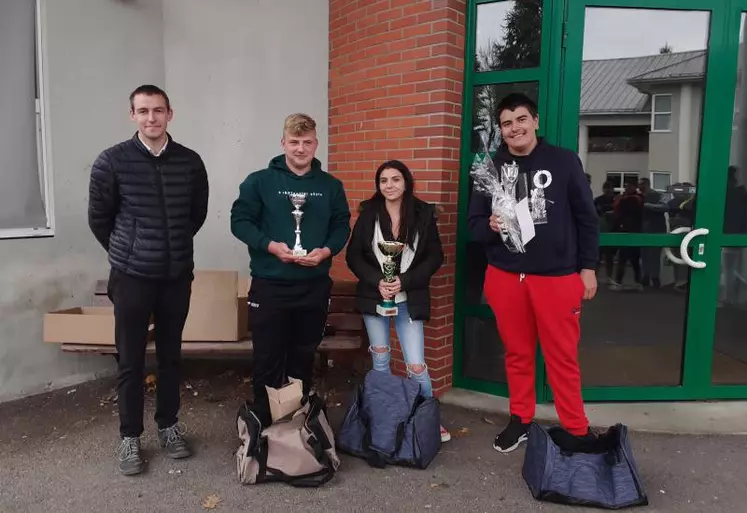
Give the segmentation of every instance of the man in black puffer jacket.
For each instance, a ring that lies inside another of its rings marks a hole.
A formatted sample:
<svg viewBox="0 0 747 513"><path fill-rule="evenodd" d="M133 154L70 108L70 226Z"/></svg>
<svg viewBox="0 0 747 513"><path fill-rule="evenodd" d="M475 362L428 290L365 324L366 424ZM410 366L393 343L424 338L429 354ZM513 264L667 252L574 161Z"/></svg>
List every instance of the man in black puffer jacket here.
<svg viewBox="0 0 747 513"><path fill-rule="evenodd" d="M156 86L143 85L130 94L131 119L136 122L138 131L132 138L102 152L92 166L89 194L89 225L97 240L107 251L111 269L108 285L108 294L114 305L116 345L119 365L118 396L121 441L118 452L120 472L126 475L139 474L144 468L139 438L143 431L143 378L147 335L151 317L154 323L158 372L157 400L155 417L161 447L173 458L189 457L191 452L176 421L180 405L179 382L182 334L189 308L193 275L193 238L205 222L208 203L208 181L204 164L197 153L173 141L166 130L173 114L167 94Z"/></svg>

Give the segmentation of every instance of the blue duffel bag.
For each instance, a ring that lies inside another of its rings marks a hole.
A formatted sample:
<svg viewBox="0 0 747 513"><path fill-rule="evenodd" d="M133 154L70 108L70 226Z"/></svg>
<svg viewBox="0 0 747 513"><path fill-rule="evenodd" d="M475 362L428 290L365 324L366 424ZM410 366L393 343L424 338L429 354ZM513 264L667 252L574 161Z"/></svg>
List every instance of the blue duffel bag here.
<svg viewBox="0 0 747 513"><path fill-rule="evenodd" d="M425 469L440 450L440 413L437 400L420 395L420 385L415 381L371 369L364 378L364 383L356 388L339 432L336 446L339 450L364 459L372 466L382 468L388 464L402 465Z"/></svg>
<svg viewBox="0 0 747 513"><path fill-rule="evenodd" d="M648 499L639 475L627 434L627 427L621 424L613 426L595 442L588 452L570 453L561 449L555 441L565 434L560 426L546 429L533 422L530 426L522 474L534 498L540 500L571 505L581 505L609 509L620 509L648 504Z"/></svg>

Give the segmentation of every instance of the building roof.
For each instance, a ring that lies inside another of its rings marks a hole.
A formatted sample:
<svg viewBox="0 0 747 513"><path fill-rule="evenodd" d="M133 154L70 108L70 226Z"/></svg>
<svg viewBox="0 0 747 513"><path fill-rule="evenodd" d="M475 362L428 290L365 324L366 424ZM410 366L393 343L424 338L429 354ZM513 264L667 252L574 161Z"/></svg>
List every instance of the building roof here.
<svg viewBox="0 0 747 513"><path fill-rule="evenodd" d="M701 79L705 75L706 50L695 51L653 55L640 57L583 61L582 73L581 113L586 115L599 114L633 114L650 112L648 96L636 87L651 83Z"/></svg>

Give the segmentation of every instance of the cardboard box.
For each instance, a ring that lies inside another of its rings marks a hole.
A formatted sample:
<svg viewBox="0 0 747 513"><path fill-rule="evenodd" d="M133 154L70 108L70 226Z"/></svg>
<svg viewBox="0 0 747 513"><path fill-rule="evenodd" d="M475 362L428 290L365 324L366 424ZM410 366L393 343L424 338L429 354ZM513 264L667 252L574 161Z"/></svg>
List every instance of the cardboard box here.
<svg viewBox="0 0 747 513"><path fill-rule="evenodd" d="M57 343L67 343L105 345L114 345L114 316L112 307L78 307L46 313L44 317L43 338L44 342Z"/></svg>
<svg viewBox="0 0 747 513"><path fill-rule="evenodd" d="M303 395L303 385L301 380L295 378L289 377L289 383L278 389L266 386L269 402L272 421L275 422L287 415L291 414L301 408L301 402Z"/></svg>
<svg viewBox="0 0 747 513"><path fill-rule="evenodd" d="M239 279L238 271L212 270L194 271L195 276L192 286L190 309L183 333L183 341L237 341L248 337L248 281Z"/></svg>

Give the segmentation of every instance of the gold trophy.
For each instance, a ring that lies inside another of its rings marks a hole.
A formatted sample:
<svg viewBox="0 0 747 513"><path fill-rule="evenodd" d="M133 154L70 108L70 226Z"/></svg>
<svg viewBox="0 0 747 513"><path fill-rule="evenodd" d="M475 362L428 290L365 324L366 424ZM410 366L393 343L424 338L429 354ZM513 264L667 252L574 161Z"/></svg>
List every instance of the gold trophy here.
<svg viewBox="0 0 747 513"><path fill-rule="evenodd" d="M393 259L403 251L405 244L397 241L379 241L378 246L384 256L384 261L382 267L385 282L391 283L395 281L395 275L397 266ZM376 310L380 316L396 316L399 310L393 297L390 299L384 299L377 305Z"/></svg>
<svg viewBox="0 0 747 513"><path fill-rule="evenodd" d="M302 247L300 238L301 232L300 226L303 213L300 208L305 204L307 197L307 193L291 193L287 195L294 208L292 212L296 224L295 233L295 243L292 252L294 256L307 256L307 251Z"/></svg>

